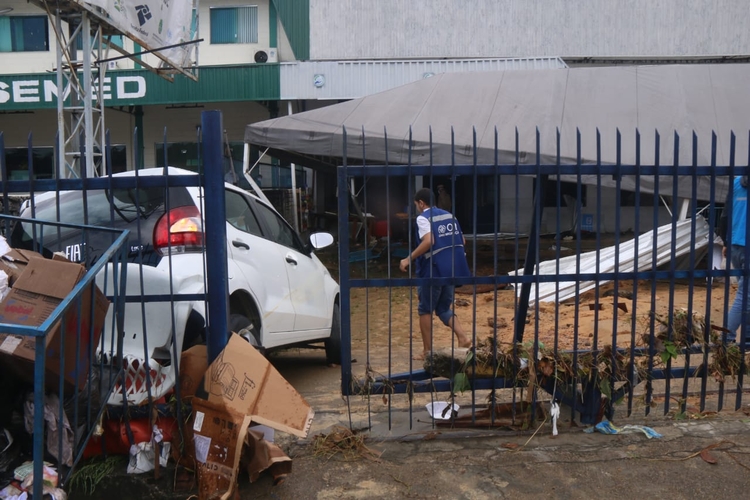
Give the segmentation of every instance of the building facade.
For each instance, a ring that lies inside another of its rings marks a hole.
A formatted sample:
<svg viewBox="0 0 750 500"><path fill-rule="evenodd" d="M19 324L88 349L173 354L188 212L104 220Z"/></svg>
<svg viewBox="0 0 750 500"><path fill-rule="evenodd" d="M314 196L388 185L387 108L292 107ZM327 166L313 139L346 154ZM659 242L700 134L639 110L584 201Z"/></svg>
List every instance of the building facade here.
<svg viewBox="0 0 750 500"><path fill-rule="evenodd" d="M110 131L113 146L112 171L165 164L196 169L197 127L204 109L222 109L227 139L236 162L241 162L244 125L276 116L295 113L374 93L442 72L565 67L570 65L737 61L750 60L750 34L744 27L747 5L738 0L695 0L688 6L681 0L630 0L604 5L594 0L465 0L415 0L409 3L398 0L261 0L250 2L231 0L202 0L195 11L193 27L197 37L197 83L178 74L171 83L127 58L108 63L103 94L107 110L104 124ZM54 74L57 43L55 28L42 9L23 0L0 1L0 127L7 150L5 161L11 177L25 175L28 159L26 148L32 135L35 171L40 176L54 176L53 146L57 127L57 96L66 92L57 88ZM287 166L278 167L271 160L255 171L264 187L289 187L291 174ZM113 37L112 42L136 54L141 49L126 37ZM534 183L529 182L517 196L530 200ZM311 173L297 173L300 185L313 182ZM158 62L152 54L143 54L141 61L151 64ZM588 195L585 203L595 207L596 198ZM482 196L491 199L500 193L487 193Z"/></svg>

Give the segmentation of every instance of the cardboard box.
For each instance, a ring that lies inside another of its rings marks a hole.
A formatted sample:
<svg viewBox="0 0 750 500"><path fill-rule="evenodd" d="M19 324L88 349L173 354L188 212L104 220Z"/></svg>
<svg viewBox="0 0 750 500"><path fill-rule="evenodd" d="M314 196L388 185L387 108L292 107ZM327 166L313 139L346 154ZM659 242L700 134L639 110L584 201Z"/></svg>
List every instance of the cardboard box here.
<svg viewBox="0 0 750 500"><path fill-rule="evenodd" d="M191 400L201 386L201 383L208 368L207 355L207 349L206 345L196 345L182 352L179 369L180 397L184 400Z"/></svg>
<svg viewBox="0 0 750 500"><path fill-rule="evenodd" d="M92 362L89 346L98 344L108 308L110 303L98 288L94 286L95 296L91 299L91 289L87 288L82 295L80 319L80 340L76 342L79 329L79 310L77 301L73 302L61 321L54 325L46 337L47 358L46 365L48 375L46 381L49 388L56 391L59 387L59 375L63 376L68 388L77 387L83 389L87 381L88 370ZM27 261L24 270L16 280L9 294L0 304L0 323L35 326L41 325L72 290L86 272L85 268L78 264L47 259L30 257ZM35 337L6 334L0 328L0 357L25 379L33 381L33 370L35 355ZM65 333L64 354L64 374L61 366L61 332L63 324ZM92 330L91 325L91 312L94 308Z"/></svg>
<svg viewBox="0 0 750 500"><path fill-rule="evenodd" d="M11 249L7 254L3 255L0 259L0 270L5 271L9 278L9 285L12 287L17 279L18 279L25 269L30 259L43 258L41 254L28 250Z"/></svg>
<svg viewBox="0 0 750 500"><path fill-rule="evenodd" d="M236 490L241 456L247 430L251 420L250 416L238 414L228 409L222 404L217 404L195 398L192 404L193 413L189 422L192 441L188 449L194 453L198 482L198 500L219 499L230 499Z"/></svg>
<svg viewBox="0 0 750 500"><path fill-rule="evenodd" d="M204 389L208 394L208 402L224 406L234 413L251 416L253 422L257 423L304 438L308 434L314 413L306 401L278 372L265 357L239 335L232 334L227 345L220 355L209 367L204 380Z"/></svg>

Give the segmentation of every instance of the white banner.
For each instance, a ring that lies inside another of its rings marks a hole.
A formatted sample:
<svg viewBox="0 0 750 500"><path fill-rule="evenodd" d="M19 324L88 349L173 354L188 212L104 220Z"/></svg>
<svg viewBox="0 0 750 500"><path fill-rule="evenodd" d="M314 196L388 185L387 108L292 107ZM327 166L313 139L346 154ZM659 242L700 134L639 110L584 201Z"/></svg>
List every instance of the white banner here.
<svg viewBox="0 0 750 500"><path fill-rule="evenodd" d="M92 7L97 7L104 11L97 14L108 18L108 22L124 34L138 43L147 50L152 50L171 45L187 42L191 39L192 7L193 2L188 0L80 0L79 3L87 6L89 11L96 12ZM193 44L160 51L159 53L170 61L173 66L182 67L188 65Z"/></svg>

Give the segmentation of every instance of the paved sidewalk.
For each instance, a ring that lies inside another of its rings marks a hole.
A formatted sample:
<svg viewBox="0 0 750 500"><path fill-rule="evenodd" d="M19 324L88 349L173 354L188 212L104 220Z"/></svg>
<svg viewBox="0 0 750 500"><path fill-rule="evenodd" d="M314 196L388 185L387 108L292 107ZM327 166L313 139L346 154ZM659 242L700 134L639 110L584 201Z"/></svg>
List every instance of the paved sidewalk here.
<svg viewBox="0 0 750 500"><path fill-rule="evenodd" d="M563 408L558 437L553 437L548 421L532 436L540 422L524 433L499 429L454 429L433 427L423 405L425 396L418 396L409 415L406 395L394 396L390 414L381 397L367 401L361 398L349 398L353 428L372 427L367 445L382 454L379 460L327 458L315 452L314 435L328 433L335 425L350 425L346 402L340 397L339 369L324 366L321 353L298 352L274 358L274 365L306 397L316 412L310 436L305 440L277 434L278 441L294 460L292 474L280 486L273 486L270 477L264 476L256 483L248 484L246 476L241 476L240 497L244 499L347 499L436 498L440 499L545 498L577 499L622 498L665 498L674 499L747 498L750 483L750 396L738 412L732 408L697 420L675 420L673 416L663 416L663 407L655 408L647 418L641 407L628 419L622 406L616 407L615 424L644 424L656 429L664 438L648 440L642 433L617 435L589 434L569 423L570 409ZM71 498L110 498L187 499L190 495L173 495L171 470L158 482L150 475L113 477L90 497L75 495ZM461 403L464 412L469 407L464 398Z"/></svg>
<svg viewBox="0 0 750 500"><path fill-rule="evenodd" d="M379 463L363 459L355 462L318 459L309 447L293 446L294 472L284 484L273 488L268 479L242 488L242 499L262 498L289 499L295 498L340 499L373 498L443 498L447 499L522 498L696 498L746 498L750 487L750 422L744 414L732 412L701 421L675 422L665 420L654 427L664 438L648 440L643 434L609 435L583 433L581 429L566 429L557 437L539 433L529 442L529 435L475 431L477 437L469 437L469 433L441 432L435 439L393 440L372 444L383 452ZM719 445L707 453L718 463L710 464L695 454L713 445Z"/></svg>

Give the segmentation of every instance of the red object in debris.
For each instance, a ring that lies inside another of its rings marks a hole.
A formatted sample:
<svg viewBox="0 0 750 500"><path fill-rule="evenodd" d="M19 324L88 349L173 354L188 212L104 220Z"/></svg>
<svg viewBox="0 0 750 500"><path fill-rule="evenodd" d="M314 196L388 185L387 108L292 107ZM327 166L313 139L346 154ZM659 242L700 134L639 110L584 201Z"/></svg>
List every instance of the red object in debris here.
<svg viewBox="0 0 750 500"><path fill-rule="evenodd" d="M112 419L103 421L103 436L93 436L84 450L83 459L104 454L128 455L130 448L125 421ZM135 444L150 441L152 437L152 432L148 418L130 420L130 426ZM175 419L171 417L162 417L157 420L157 426L162 430L164 442L171 442L174 434L177 430L177 424Z"/></svg>
<svg viewBox="0 0 750 500"><path fill-rule="evenodd" d="M388 236L388 225L387 221L383 220L381 221L377 221L374 226L373 231L373 236L377 238L383 238Z"/></svg>

